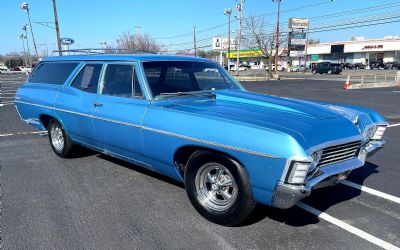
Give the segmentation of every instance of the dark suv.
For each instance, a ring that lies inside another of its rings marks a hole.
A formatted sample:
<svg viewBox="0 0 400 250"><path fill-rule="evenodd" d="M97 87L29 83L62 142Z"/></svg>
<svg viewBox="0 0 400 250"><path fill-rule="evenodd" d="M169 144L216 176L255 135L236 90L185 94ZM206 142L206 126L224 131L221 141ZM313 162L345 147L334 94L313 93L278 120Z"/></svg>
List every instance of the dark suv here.
<svg viewBox="0 0 400 250"><path fill-rule="evenodd" d="M325 63L321 63L317 65L313 70L312 68L312 73L315 74L319 73L321 74L325 73L330 74L339 74L342 72L342 68L340 64L339 64L327 62Z"/></svg>

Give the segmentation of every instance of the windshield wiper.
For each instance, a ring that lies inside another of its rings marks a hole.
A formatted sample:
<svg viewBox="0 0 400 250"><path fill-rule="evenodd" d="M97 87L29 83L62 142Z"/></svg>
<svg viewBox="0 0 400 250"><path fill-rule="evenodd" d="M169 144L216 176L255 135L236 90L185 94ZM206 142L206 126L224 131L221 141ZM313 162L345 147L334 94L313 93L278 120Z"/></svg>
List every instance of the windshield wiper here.
<svg viewBox="0 0 400 250"><path fill-rule="evenodd" d="M190 91L188 92L171 92L161 93L157 96L159 97L166 98L170 97L183 96L193 96L198 97L207 96L213 98L215 98L215 94L210 91Z"/></svg>

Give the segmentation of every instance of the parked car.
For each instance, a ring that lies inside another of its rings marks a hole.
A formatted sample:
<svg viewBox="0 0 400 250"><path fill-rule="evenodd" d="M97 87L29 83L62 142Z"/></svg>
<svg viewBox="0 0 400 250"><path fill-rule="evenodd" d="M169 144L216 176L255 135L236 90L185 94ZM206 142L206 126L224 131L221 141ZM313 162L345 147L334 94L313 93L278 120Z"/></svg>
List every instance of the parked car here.
<svg viewBox="0 0 400 250"><path fill-rule="evenodd" d="M339 74L342 72L342 68L340 64L333 63L327 62L326 62L318 64L315 68L312 69L312 73L315 74L319 73L321 74L325 73L330 74Z"/></svg>
<svg viewBox="0 0 400 250"><path fill-rule="evenodd" d="M2 72L7 72L8 71L8 67L4 65L1 65L0 68L0 74L4 73Z"/></svg>
<svg viewBox="0 0 400 250"><path fill-rule="evenodd" d="M400 64L397 62L387 62L386 65L388 69L396 69L396 70L400 69Z"/></svg>
<svg viewBox="0 0 400 250"><path fill-rule="evenodd" d="M240 64L239 67L239 71L245 71L249 69L250 67L250 66L242 64ZM235 71L237 70L236 67L238 65L232 65L230 69L231 71Z"/></svg>
<svg viewBox="0 0 400 250"><path fill-rule="evenodd" d="M292 66L290 69L291 72L303 72L305 70L305 66L303 65L300 65L296 66Z"/></svg>
<svg viewBox="0 0 400 250"><path fill-rule="evenodd" d="M356 69L366 69L366 65L362 63L355 63L353 68Z"/></svg>
<svg viewBox="0 0 400 250"><path fill-rule="evenodd" d="M15 67L11 68L10 72L11 71L22 71L21 67Z"/></svg>
<svg viewBox="0 0 400 250"><path fill-rule="evenodd" d="M68 157L78 144L157 172L183 182L189 199L196 210L208 220L224 225L235 225L244 221L258 203L285 209L294 206L299 200L310 195L312 190L341 182L352 170L363 167L367 158L386 144L382 137L388 124L378 113L366 108L338 104L320 103L248 92L227 72L217 63L202 58L154 55L91 55L85 56L62 56L45 58L34 70L25 84L18 89L15 99L15 106L22 120L40 130L47 131L52 150L60 157Z"/></svg>
<svg viewBox="0 0 400 250"><path fill-rule="evenodd" d="M343 63L342 66L343 69L351 69L355 68L354 65L355 64L349 63Z"/></svg>
<svg viewBox="0 0 400 250"><path fill-rule="evenodd" d="M370 68L371 70L376 69L385 69L385 70L389 69L389 66L384 63L381 61L373 61L371 62L370 63Z"/></svg>

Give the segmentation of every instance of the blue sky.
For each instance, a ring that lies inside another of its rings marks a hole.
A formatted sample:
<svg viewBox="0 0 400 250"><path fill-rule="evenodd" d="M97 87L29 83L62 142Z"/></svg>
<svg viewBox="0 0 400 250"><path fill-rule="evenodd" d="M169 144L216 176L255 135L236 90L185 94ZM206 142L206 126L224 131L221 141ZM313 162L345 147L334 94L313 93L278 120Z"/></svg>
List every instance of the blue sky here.
<svg viewBox="0 0 400 250"><path fill-rule="evenodd" d="M235 0L171 0L167 1L157 0L138 1L134 0L99 0L95 1L83 0L57 0L61 37L69 37L75 40L74 48L100 47L99 42L114 43L119 34L124 31L135 32L135 26L141 26L140 31L148 33L157 38L190 33L195 25L200 30L226 23L228 18L222 14L225 7L234 7ZM286 22L289 17L313 17L343 11L348 11L348 15L344 15L311 21L311 25L317 26L323 23L337 22L349 18L391 13L396 11L400 14L400 1L388 0L335 0L331 2L327 0L310 0L306 1L288 0L282 0L281 9L284 11L281 16L281 21ZM22 42L17 37L22 31L21 27L27 22L26 14L19 7L23 1L9 0L1 0L0 14L1 18L0 54L22 50ZM337 31L315 33L310 37L327 41L347 40L352 36L363 36L367 38L378 38L388 35L400 35L400 23L390 24ZM32 21L53 21L52 0L29 0ZM245 0L244 16L268 14L276 11L276 4L269 0ZM46 43L50 52L54 48L56 41L55 30L33 23L35 38L40 46L39 51L43 50ZM211 39L206 38L227 32L227 25L218 28L197 34L198 40L206 39L198 45L211 44ZM189 42L193 40L192 34L172 39L158 39L158 42L164 45ZM387 4L389 7L396 3L395 7L355 14L352 10L365 7ZM265 16L267 24L274 25L276 17L274 13ZM170 50L191 48L191 44L176 46L167 46ZM306 8L285 12L285 10L301 7L309 5L317 5ZM238 24L233 22L232 29L236 29Z"/></svg>

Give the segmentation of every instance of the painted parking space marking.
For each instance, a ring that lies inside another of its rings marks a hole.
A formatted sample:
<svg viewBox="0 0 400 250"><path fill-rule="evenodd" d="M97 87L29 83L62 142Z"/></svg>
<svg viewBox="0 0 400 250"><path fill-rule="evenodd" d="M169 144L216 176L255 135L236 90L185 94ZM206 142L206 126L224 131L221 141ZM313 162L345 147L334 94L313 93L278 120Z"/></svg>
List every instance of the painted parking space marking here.
<svg viewBox="0 0 400 250"><path fill-rule="evenodd" d="M344 180L340 182L340 183L354 188L370 194L373 195L389 200L396 203L400 204L400 198L392 195L387 194L377 190L364 186L358 184L345 180Z"/></svg>
<svg viewBox="0 0 400 250"><path fill-rule="evenodd" d="M47 134L47 131L35 131L31 132L20 132L14 133L0 134L0 137L5 137L17 135L22 135L37 134L43 135Z"/></svg>
<svg viewBox="0 0 400 250"><path fill-rule="evenodd" d="M317 216L317 217L322 219L335 225L351 233L372 243L382 248L387 249L400 250L400 248L396 246L378 238L362 230L348 224L334 217L333 217L326 213L312 207L302 202L298 202L297 206Z"/></svg>
<svg viewBox="0 0 400 250"><path fill-rule="evenodd" d="M400 126L400 123L395 123L397 124L391 124L387 126L389 127L393 127Z"/></svg>

